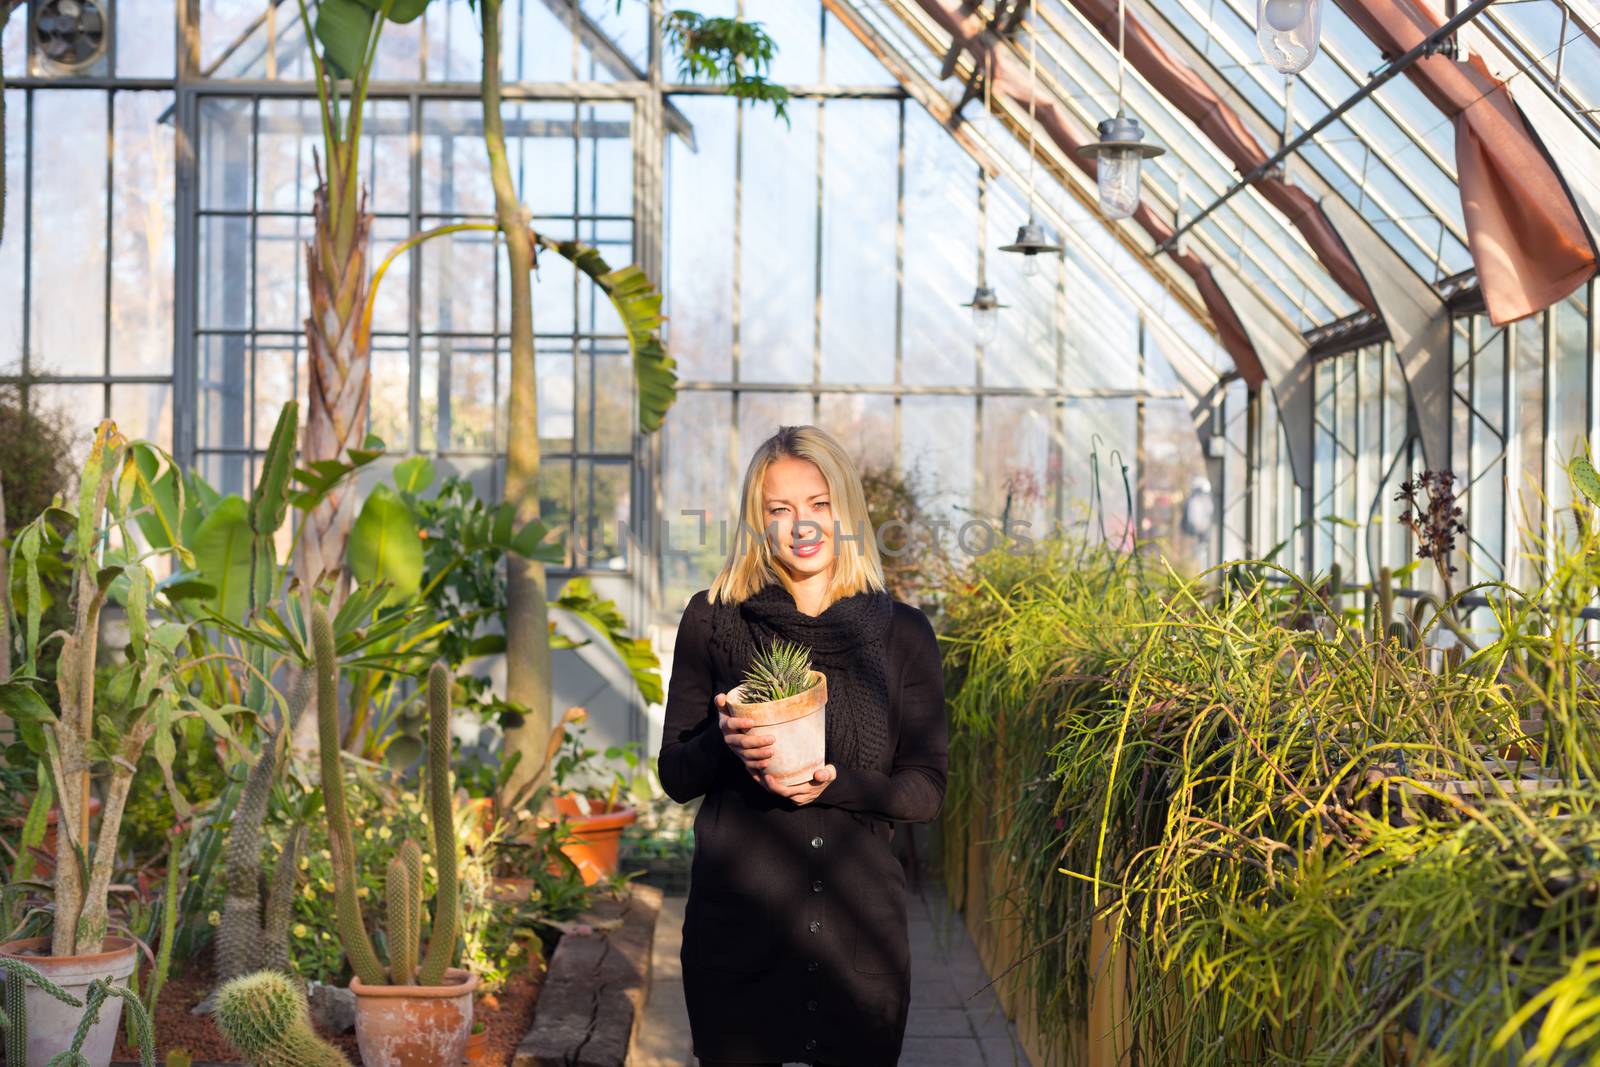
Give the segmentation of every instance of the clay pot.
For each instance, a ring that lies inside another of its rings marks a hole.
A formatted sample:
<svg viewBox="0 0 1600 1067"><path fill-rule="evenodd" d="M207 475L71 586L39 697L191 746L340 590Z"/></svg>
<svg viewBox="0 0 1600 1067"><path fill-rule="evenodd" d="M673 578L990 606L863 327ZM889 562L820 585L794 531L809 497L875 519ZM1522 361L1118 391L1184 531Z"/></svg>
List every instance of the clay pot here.
<svg viewBox="0 0 1600 1067"><path fill-rule="evenodd" d="M29 965L82 1002L92 981L111 977L115 985L126 987L138 961L137 943L124 937L106 937L99 953L62 957L49 956L50 938L38 937L0 944L0 956L17 959ZM45 1067L51 1058L69 1047L84 1010L64 1003L29 984L24 995L28 1026L26 1063L16 1067ZM122 1013L122 998L110 997L101 1007L97 1022L91 1027L81 1050L90 1067L106 1067L110 1063Z"/></svg>
<svg viewBox="0 0 1600 1067"><path fill-rule="evenodd" d="M815 771L825 764L825 710L827 699L826 678L821 672L810 671L815 681L811 688L782 700L758 703L745 703L742 699L742 684L726 694L729 716L753 719L756 723L753 732L775 738L774 751L765 773L782 784L793 785L809 781Z"/></svg>
<svg viewBox="0 0 1600 1067"><path fill-rule="evenodd" d="M487 1029L472 1032L469 1037L463 1062L470 1067L484 1062L487 1054Z"/></svg>
<svg viewBox="0 0 1600 1067"><path fill-rule="evenodd" d="M457 967L446 970L445 984L437 986L367 986L354 977L349 987L356 1000L355 1032L363 1067L448 1067L460 1064L465 1055L473 1024L473 995L479 984L477 976Z"/></svg>
<svg viewBox="0 0 1600 1067"><path fill-rule="evenodd" d="M572 837L561 845L561 850L578 868L586 885L592 885L617 871L622 830L637 821L637 810L625 805L601 811L594 810L599 805L591 804L590 813L585 814L575 794L559 794L554 797L555 806Z"/></svg>

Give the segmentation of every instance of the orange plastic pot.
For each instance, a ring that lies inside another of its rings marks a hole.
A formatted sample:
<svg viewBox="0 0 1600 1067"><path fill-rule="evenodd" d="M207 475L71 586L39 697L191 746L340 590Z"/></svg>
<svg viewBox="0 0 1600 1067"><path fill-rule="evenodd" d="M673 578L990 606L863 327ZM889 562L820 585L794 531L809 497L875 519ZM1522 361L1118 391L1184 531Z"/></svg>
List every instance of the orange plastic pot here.
<svg viewBox="0 0 1600 1067"><path fill-rule="evenodd" d="M561 845L561 850L577 867L587 886L616 873L619 863L620 840L623 829L637 821L637 809L623 805L596 812L592 804L590 814L585 814L574 794L557 794L554 799L555 806L569 833L569 839Z"/></svg>
<svg viewBox="0 0 1600 1067"><path fill-rule="evenodd" d="M441 986L367 986L354 977L349 987L356 1000L356 1038L364 1067L454 1067L463 1061L473 1025L473 996L479 984L478 977L463 969L449 968Z"/></svg>

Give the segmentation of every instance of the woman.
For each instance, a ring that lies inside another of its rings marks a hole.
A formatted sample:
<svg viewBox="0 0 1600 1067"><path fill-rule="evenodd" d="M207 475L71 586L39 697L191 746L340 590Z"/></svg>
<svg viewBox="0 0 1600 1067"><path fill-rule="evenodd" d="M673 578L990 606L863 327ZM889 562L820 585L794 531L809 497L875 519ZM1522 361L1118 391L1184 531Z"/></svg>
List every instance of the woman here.
<svg viewBox="0 0 1600 1067"><path fill-rule="evenodd" d="M940 650L925 614L887 594L859 475L838 441L814 426L783 427L757 449L743 480L740 536L712 586L691 597L677 634L658 771L667 794L680 803L705 796L695 821L695 846L681 957L694 1050L703 1065L799 1062L870 1067L898 1062L909 1004L909 965L904 872L890 850L894 822L929 821L939 811L945 787L947 733ZM777 638L803 643L827 680L826 761L807 782L786 786L764 775L773 739L752 730L753 721L727 715L725 693L741 681L755 651Z"/></svg>

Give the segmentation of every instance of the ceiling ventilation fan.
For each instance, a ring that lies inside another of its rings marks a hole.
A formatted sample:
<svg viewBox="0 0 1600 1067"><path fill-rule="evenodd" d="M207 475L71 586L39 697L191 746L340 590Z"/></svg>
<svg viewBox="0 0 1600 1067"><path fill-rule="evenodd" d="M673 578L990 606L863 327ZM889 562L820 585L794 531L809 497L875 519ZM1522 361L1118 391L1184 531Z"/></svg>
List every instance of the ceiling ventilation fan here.
<svg viewBox="0 0 1600 1067"><path fill-rule="evenodd" d="M41 76L94 75L109 73L107 66L111 29L110 0L34 0L31 23L31 51L36 74Z"/></svg>

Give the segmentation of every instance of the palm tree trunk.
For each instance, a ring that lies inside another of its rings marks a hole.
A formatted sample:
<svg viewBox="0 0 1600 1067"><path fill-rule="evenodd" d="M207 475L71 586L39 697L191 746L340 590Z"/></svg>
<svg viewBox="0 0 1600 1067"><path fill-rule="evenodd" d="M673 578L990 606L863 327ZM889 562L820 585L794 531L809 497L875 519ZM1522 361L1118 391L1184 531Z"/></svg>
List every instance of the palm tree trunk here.
<svg viewBox="0 0 1600 1067"><path fill-rule="evenodd" d="M538 483L540 452L537 424L538 399L534 345L531 279L534 255L530 222L518 199L508 160L501 109L500 62L501 0L480 0L483 43L482 92L484 136L495 196L497 221L507 244L511 306L510 375L505 499L515 505L518 525L540 518ZM525 710L520 722L506 727L503 759L521 752L520 762L505 787L504 796L513 796L531 779L540 764L550 728L551 694L546 572L543 563L507 553L506 699Z"/></svg>
<svg viewBox="0 0 1600 1067"><path fill-rule="evenodd" d="M309 401L302 445L302 460L307 463L324 460L347 461L349 449L361 446L366 438L370 392L370 338L360 326L370 283L367 259L372 218L366 207L365 189L359 189L350 170L358 165L359 141L330 147L327 174L315 194L313 235L306 248L310 312L305 324L308 350ZM300 577L307 587L329 572L338 576L334 602L343 598L348 580L344 564L347 538L354 519L357 490L349 482L335 489L309 516L301 542Z"/></svg>

